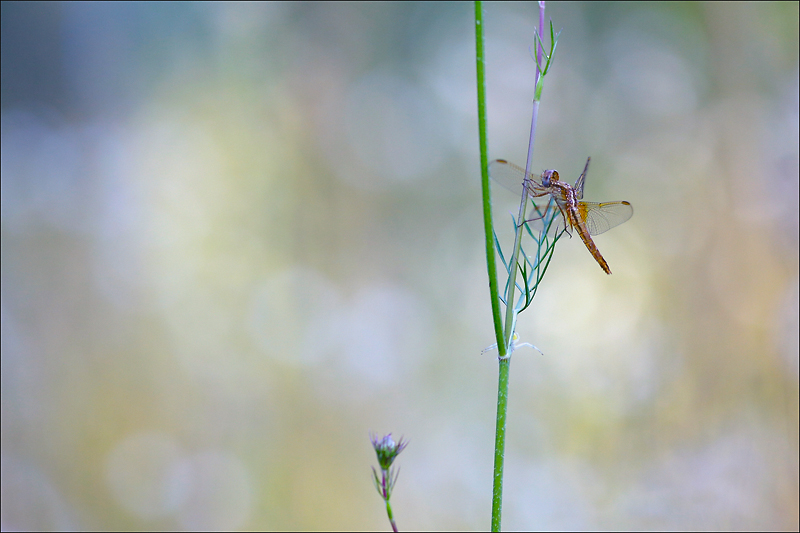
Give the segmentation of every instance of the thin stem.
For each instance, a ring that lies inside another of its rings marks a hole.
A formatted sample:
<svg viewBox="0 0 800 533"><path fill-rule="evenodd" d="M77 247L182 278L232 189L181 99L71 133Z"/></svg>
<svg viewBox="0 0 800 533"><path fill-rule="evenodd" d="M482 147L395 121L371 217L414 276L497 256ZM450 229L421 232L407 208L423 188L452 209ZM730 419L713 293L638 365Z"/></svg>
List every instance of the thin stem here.
<svg viewBox="0 0 800 533"><path fill-rule="evenodd" d="M535 92L533 105L531 127L527 157L525 169L527 174L530 170L530 166L532 159L534 147L534 142L536 134L536 127L538 119L539 103L539 95ZM536 64L535 87L538 87L542 74L540 68L543 50L541 40L534 44L536 51ZM539 2L539 35L541 36L544 29L544 24L545 2L543 0Z"/></svg>
<svg viewBox="0 0 800 533"><path fill-rule="evenodd" d="M493 321L498 349L501 356L505 356L507 344L503 342L503 331L501 317L494 246L491 195L488 168L488 143L486 129L487 120L486 115L485 62L483 23L482 10L482 2L475 1L476 64L479 138L481 167L481 180L486 256Z"/></svg>
<svg viewBox="0 0 800 533"><path fill-rule="evenodd" d="M485 61L482 2L475 1L476 62L479 136L481 165L481 176L486 253L493 321L495 331L497 347L500 355L497 410L492 511L492 531L499 531L502 505L502 488L509 371L510 360L506 358L508 343L508 335L504 335L500 312L500 300L497 281L491 202L488 168L488 143L486 131L486 121ZM507 309L512 308L514 304L507 299L506 304ZM514 284L511 283L511 293L512 300ZM519 241L514 248L519 249Z"/></svg>
<svg viewBox="0 0 800 533"><path fill-rule="evenodd" d="M388 517L393 531L396 533L398 532L398 529L393 517L391 506L389 501L387 498L386 503L386 508Z"/></svg>
<svg viewBox="0 0 800 533"><path fill-rule="evenodd" d="M523 186L512 255L510 262L509 280L507 284L505 325L503 342L498 341L498 349L500 353L499 366L494 466L491 531L500 531L501 527L505 440L508 403L508 389L510 370L510 346L514 334L517 311L514 304L517 268L525 222L525 213L528 201L528 188ZM541 58L541 48L537 45L536 91L533 106L530 137L525 172L527 177L533 153L539 107L540 85L544 74L540 72ZM539 36L543 32L545 3L539 1ZM530 302L526 301L525 308ZM528 290L525 297L528 298Z"/></svg>
<svg viewBox="0 0 800 533"><path fill-rule="evenodd" d="M504 346L508 347L513 335L516 317L516 313L514 305L514 299L516 287L516 277L518 260L521 247L521 243L526 210L528 202L528 192L527 187L523 187L522 195L517 220L518 224L515 233L515 239L511 259L509 264L512 269L509 273L509 280L507 286L506 301L506 311L504 329ZM503 359L505 355L501 351L500 358Z"/></svg>
<svg viewBox="0 0 800 533"><path fill-rule="evenodd" d="M510 358L499 359L498 395L497 400L496 431L493 484L491 531L498 533L501 529L502 502L503 490L504 460L507 409L508 403L508 388L510 369Z"/></svg>

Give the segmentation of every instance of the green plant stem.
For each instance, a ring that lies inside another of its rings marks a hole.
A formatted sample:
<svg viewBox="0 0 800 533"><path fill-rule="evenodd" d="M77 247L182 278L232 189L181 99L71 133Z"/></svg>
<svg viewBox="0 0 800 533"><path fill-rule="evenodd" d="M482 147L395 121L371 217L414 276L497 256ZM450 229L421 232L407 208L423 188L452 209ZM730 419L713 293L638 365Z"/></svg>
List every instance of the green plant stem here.
<svg viewBox="0 0 800 533"><path fill-rule="evenodd" d="M389 518L392 529L395 533L399 531L396 524L393 518L393 515L390 503L388 499L386 499L386 507L388 518Z"/></svg>
<svg viewBox="0 0 800 533"><path fill-rule="evenodd" d="M486 255L492 313L497 345L501 358L506 355L507 343L504 342L500 306L493 234L493 228L491 194L488 169L488 145L486 127L485 57L482 11L482 2L476 0L475 5L476 60L479 139L481 167L481 182Z"/></svg>
<svg viewBox="0 0 800 533"><path fill-rule="evenodd" d="M499 532L501 528L504 464L504 457L506 426L506 420L508 401L508 389L510 365L510 358L499 359L498 396L497 401L496 432L494 462L492 505L491 532Z"/></svg>
<svg viewBox="0 0 800 533"><path fill-rule="evenodd" d="M510 360L506 356L510 338L510 329L506 328L504 333L501 317L493 235L491 196L488 171L488 144L486 130L486 121L485 61L482 7L482 2L475 1L476 60L476 69L478 104L478 119L480 148L482 195L486 253L493 321L499 355L499 374L494 465L492 511L492 531L499 531L501 521L504 455L509 373ZM507 308L513 308L513 281L510 292L512 300L507 299ZM518 235L515 250L519 249L521 235Z"/></svg>
<svg viewBox="0 0 800 533"><path fill-rule="evenodd" d="M527 187L523 187L523 191L517 219L517 227L515 233L515 239L510 263L511 267L509 274L509 279L506 296L506 311L504 329L504 346L508 348L515 329L517 312L514 305L514 299L516 288L516 281L517 267L523 234L526 211L528 200L528 192ZM501 359L503 358L503 354L501 354Z"/></svg>
<svg viewBox="0 0 800 533"><path fill-rule="evenodd" d="M499 354L499 369L496 426L491 531L501 531L501 525L505 440L510 368L510 356L518 312L514 303L518 264L528 199L528 187L523 187L512 254L508 264L509 276L505 298L506 311L504 324L500 325L500 319L491 213L491 201L488 174L488 155L486 131L484 45L482 11L481 1L475 1L478 110L485 234L493 319ZM542 52L541 34L544 28L544 1L539 1L539 29L536 41L536 77L530 137L525 172L529 172L532 159L543 79L549 68L555 49L556 38L551 24L551 52L547 59L545 68L541 70ZM526 299L525 308L530 304L530 294L526 277L525 283ZM536 264L540 265L541 235ZM536 288L542 277L537 274ZM549 251L547 263L552 255L552 247Z"/></svg>

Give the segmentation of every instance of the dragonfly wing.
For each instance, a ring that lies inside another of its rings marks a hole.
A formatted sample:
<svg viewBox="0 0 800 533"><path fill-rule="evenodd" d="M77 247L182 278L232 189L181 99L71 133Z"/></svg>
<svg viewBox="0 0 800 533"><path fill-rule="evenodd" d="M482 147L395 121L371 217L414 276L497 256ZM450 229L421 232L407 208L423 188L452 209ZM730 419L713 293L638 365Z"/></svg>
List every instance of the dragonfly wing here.
<svg viewBox="0 0 800 533"><path fill-rule="evenodd" d="M534 232L539 232L546 229L549 236L554 236L564 228L564 219L556 205L547 194L542 195L545 189L540 180L527 173L528 179L523 179L526 175L525 170L521 167L502 159L497 159L490 163L489 168L491 179L519 197L522 193L523 183L527 183L531 195L539 193L539 197L528 196L532 203L528 208L526 214L527 223Z"/></svg>
<svg viewBox="0 0 800 533"><path fill-rule="evenodd" d="M541 199L532 200L532 205L526 210L527 225L536 232L545 230L548 236L553 237L562 231L565 225L564 219L554 200L549 201Z"/></svg>
<svg viewBox="0 0 800 533"><path fill-rule="evenodd" d="M584 220L590 235L599 235L625 222L630 219L633 213L633 209L630 203L626 201L598 203L590 202L579 202L579 212Z"/></svg>
<svg viewBox="0 0 800 533"><path fill-rule="evenodd" d="M531 174L527 173L528 179L525 180L526 173L524 169L514 164L502 159L498 159L491 162L489 166L489 172L492 179L499 184L516 195L521 197L523 182L527 181L530 185L532 189L540 188L541 184L538 179Z"/></svg>
<svg viewBox="0 0 800 533"><path fill-rule="evenodd" d="M576 182L574 189L575 189L578 199L582 199L583 197L585 179L587 173L590 160L590 156L587 160L583 173L581 174Z"/></svg>

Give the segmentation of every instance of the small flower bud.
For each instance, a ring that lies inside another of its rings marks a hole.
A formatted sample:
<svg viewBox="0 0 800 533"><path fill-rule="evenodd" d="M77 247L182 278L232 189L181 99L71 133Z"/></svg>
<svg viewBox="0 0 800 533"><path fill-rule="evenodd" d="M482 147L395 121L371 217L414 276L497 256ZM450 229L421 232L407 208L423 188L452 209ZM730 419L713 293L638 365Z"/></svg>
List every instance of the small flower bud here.
<svg viewBox="0 0 800 533"><path fill-rule="evenodd" d="M399 453L407 446L408 442L402 439L397 443L392 440L391 433L379 439L374 435L370 435L373 448L375 449L380 467L383 470L388 470Z"/></svg>

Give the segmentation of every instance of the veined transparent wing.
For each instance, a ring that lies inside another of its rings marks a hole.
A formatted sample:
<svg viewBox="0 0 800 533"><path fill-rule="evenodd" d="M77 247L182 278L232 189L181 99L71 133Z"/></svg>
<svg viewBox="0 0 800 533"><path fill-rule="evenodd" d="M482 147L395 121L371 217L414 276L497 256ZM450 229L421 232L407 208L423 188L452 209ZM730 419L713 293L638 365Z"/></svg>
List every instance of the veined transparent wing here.
<svg viewBox="0 0 800 533"><path fill-rule="evenodd" d="M522 186L525 174L525 170L518 166L505 160L497 159L491 162L489 166L490 177L497 183L513 193L518 197L522 195ZM539 177L528 173L528 179L540 183Z"/></svg>
<svg viewBox="0 0 800 533"><path fill-rule="evenodd" d="M526 214L527 222L532 229L539 231L548 226L548 235L553 236L561 232L564 226L564 221L554 201L550 199L550 194L538 197L528 196L533 205L529 205ZM489 166L490 177L493 181L520 198L522 193L525 173L524 169L505 160L498 159L492 161ZM542 187L541 180L529 172L527 182L534 183L537 188Z"/></svg>
<svg viewBox="0 0 800 533"><path fill-rule="evenodd" d="M582 201L578 203L578 212L585 223L590 235L599 235L625 222L630 219L633 213L633 209L630 203L626 201L605 202L601 203L589 202Z"/></svg>

